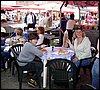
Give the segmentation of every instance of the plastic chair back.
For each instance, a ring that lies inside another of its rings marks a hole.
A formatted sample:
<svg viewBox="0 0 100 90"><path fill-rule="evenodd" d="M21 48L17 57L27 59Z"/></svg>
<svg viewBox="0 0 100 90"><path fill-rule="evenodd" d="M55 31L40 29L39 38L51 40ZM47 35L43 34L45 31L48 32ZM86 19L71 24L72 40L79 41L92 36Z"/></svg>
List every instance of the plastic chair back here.
<svg viewBox="0 0 100 90"><path fill-rule="evenodd" d="M49 74L49 80L50 78L49 83L50 81L49 86L51 90L52 86L52 82L51 84L52 81L59 83L66 83L67 86L68 84L68 88L75 88L75 86L77 82L77 69L76 65L72 62L66 59L53 59L49 61L48 61L46 65L47 68L48 66Z"/></svg>

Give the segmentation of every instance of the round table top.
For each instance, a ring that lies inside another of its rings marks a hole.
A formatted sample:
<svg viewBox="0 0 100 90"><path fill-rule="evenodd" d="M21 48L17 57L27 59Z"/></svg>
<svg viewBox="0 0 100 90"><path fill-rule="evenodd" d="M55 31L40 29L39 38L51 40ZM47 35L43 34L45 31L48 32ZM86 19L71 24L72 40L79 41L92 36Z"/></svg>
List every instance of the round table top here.
<svg viewBox="0 0 100 90"><path fill-rule="evenodd" d="M53 47L53 51L52 52L52 47L47 47L43 49L42 50L43 54L42 59L51 60L49 59L61 58L65 58L69 60L70 60L73 55L74 55L74 51L69 48L59 47Z"/></svg>

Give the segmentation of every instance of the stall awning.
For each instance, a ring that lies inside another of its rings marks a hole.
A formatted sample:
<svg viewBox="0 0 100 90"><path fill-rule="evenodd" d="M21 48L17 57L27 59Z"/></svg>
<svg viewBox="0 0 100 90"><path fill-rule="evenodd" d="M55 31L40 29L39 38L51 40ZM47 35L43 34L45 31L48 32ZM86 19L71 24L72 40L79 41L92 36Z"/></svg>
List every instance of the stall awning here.
<svg viewBox="0 0 100 90"><path fill-rule="evenodd" d="M44 7L37 6L35 5L23 6L15 6L5 5L1 5L1 10L30 10L28 9L37 10L44 10Z"/></svg>
<svg viewBox="0 0 100 90"><path fill-rule="evenodd" d="M14 7L13 7L9 5L1 5L1 10L14 10Z"/></svg>
<svg viewBox="0 0 100 90"><path fill-rule="evenodd" d="M15 9L24 10L30 10L28 9L37 10L44 10L46 8L35 5L29 5L27 6L18 7Z"/></svg>
<svg viewBox="0 0 100 90"><path fill-rule="evenodd" d="M99 1L94 1L96 0L90 1L82 1L84 0L80 1L82 0L75 1L67 0L69 1L66 0L66 2L70 5L78 5L80 7L85 7L94 6L98 6Z"/></svg>

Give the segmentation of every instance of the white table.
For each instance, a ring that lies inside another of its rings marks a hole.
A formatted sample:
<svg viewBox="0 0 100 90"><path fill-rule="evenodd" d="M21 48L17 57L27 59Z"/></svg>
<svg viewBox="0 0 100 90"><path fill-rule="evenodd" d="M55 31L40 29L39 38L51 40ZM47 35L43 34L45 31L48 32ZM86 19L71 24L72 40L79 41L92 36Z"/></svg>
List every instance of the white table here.
<svg viewBox="0 0 100 90"><path fill-rule="evenodd" d="M45 66L49 57L51 59L60 58L65 58L69 60L72 58L70 57L74 55L74 51L69 48L59 47L54 47L54 51L52 53L52 48L50 47L45 47L47 48L43 48L45 49L49 52L43 53L42 60L43 58L43 88L46 88L47 78L47 67L45 67ZM57 53L60 51L58 50L67 50L67 53L65 54L61 54Z"/></svg>

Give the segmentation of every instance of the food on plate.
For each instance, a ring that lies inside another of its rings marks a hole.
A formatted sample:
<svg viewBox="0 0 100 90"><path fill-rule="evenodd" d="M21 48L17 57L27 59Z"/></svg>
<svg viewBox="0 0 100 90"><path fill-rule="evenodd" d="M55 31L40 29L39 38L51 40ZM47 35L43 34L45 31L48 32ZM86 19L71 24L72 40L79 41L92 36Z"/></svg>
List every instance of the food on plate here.
<svg viewBox="0 0 100 90"><path fill-rule="evenodd" d="M59 50L59 52L57 53L62 54L66 54L68 52L65 50Z"/></svg>
<svg viewBox="0 0 100 90"><path fill-rule="evenodd" d="M42 49L42 52L47 52L47 50L46 49Z"/></svg>

